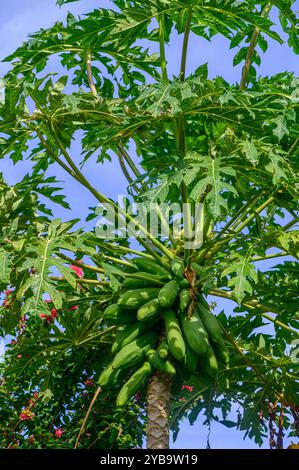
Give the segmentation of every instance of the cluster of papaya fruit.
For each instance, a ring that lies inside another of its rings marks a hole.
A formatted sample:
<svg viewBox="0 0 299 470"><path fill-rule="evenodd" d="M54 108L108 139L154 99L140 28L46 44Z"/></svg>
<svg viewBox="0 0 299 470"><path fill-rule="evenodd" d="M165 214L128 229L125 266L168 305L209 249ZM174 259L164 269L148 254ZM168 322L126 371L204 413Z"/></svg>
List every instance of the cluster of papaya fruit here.
<svg viewBox="0 0 299 470"><path fill-rule="evenodd" d="M214 379L218 374L218 361L226 367L229 362L229 356L218 320L211 312L208 304L196 286L196 265L186 270L184 263L180 258L176 257L171 263L159 266L155 261L144 258L136 258L132 260L138 271L124 280L124 289L117 302L107 307L104 313L104 318L107 323L124 326L117 336L112 346L113 362L100 374L99 385L103 387L115 387L123 377L125 372L142 364L124 384L117 397L117 405L122 406L140 389L155 370L172 375L176 375L176 364L180 363L190 372L195 374L199 368Z"/></svg>

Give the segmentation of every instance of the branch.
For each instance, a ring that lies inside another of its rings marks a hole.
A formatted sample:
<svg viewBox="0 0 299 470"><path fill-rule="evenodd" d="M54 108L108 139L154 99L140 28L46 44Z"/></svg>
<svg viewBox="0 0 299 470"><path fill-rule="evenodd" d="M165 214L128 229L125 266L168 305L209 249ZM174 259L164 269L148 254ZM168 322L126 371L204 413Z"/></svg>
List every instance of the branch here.
<svg viewBox="0 0 299 470"><path fill-rule="evenodd" d="M161 13L158 18L159 26L159 36L160 56L160 57L162 77L165 82L169 81L167 69L167 64L165 50L165 39L164 30L165 26L164 15L165 14Z"/></svg>
<svg viewBox="0 0 299 470"><path fill-rule="evenodd" d="M290 327L279 320L273 318L265 312L271 312L279 315L279 312L273 307L268 305L262 304L256 300L241 302L241 304L250 309L259 309L262 311L261 316L274 323L286 330L294 334L299 337L299 331ZM219 289L211 289L209 292L210 295L212 295L232 300L236 302L236 300L231 292L223 291Z"/></svg>
<svg viewBox="0 0 299 470"><path fill-rule="evenodd" d="M101 391L101 387L98 387L92 399L87 412L82 423L80 430L77 437L76 442L74 446L74 449L77 449L82 435L83 433L90 414L93 407L96 401L98 396Z"/></svg>
<svg viewBox="0 0 299 470"><path fill-rule="evenodd" d="M260 261L268 259L276 258L279 257L288 256L288 253L284 252L278 252L280 253L276 253L263 256L257 256L252 258L251 261L256 262L256 261Z"/></svg>
<svg viewBox="0 0 299 470"><path fill-rule="evenodd" d="M261 213L266 207L274 201L274 197L272 196L269 198L261 205L247 218L246 218L244 222L235 229L235 232L238 233L244 229L242 228L245 228L251 220L253 220L257 214Z"/></svg>
<svg viewBox="0 0 299 470"><path fill-rule="evenodd" d="M86 65L88 82L90 89L91 93L94 97L98 97L97 91L95 85L93 78L92 71L92 60L91 51L88 49L86 52ZM119 162L122 170L129 184L133 187L134 191L138 193L138 189L136 185L132 184L133 180L130 175L125 165L123 156L121 152L118 156ZM122 147L119 143L118 146L120 150Z"/></svg>
<svg viewBox="0 0 299 470"><path fill-rule="evenodd" d="M77 176L82 185L86 187L94 196L100 203L104 203L112 205L115 210L124 217L126 221L135 225L137 229L141 231L145 236L154 246L171 259L174 257L173 253L153 236L148 232L146 228L125 211L120 208L115 202L109 199L94 188L80 171L73 161L57 134L57 133L52 123L51 122L51 127L54 138L63 155ZM147 250L152 254L157 261L160 261L159 255L153 250L149 246L147 242L140 237L136 237L137 241Z"/></svg>
<svg viewBox="0 0 299 470"><path fill-rule="evenodd" d="M291 228L299 222L299 217L298 217L294 219L284 226L283 225L283 230L286 231L290 228Z"/></svg>
<svg viewBox="0 0 299 470"><path fill-rule="evenodd" d="M278 310L276 310L273 306L262 304L258 301L256 300L252 300L250 301L246 301L245 303L241 302L244 306L248 306L251 308L258 308L262 310L264 312L271 312L277 314L279 314ZM210 295L221 297L237 302L237 301L234 297L232 292L230 291L224 291L220 289L214 288L216 289L210 289L209 291Z"/></svg>
<svg viewBox="0 0 299 470"><path fill-rule="evenodd" d="M133 183L133 180L130 175L126 167L122 153L120 152L118 155L119 162L123 173L129 184L138 195L139 189L135 183Z"/></svg>
<svg viewBox="0 0 299 470"><path fill-rule="evenodd" d="M130 156L125 148L122 144L118 142L117 145L120 152L123 158L129 166L133 172L136 178L139 178L141 175L140 171L138 169ZM146 184L147 183L141 183L142 186L144 191L146 191L149 189Z"/></svg>
<svg viewBox="0 0 299 470"><path fill-rule="evenodd" d="M245 62L245 64L242 71L242 76L240 86L240 90L244 90L246 87L248 76L252 62L254 53L257 44L259 33L260 35L260 28L256 26L252 35L248 50L247 55ZM272 7L272 1L269 1L264 8L261 13L261 17L266 17L269 13Z"/></svg>
<svg viewBox="0 0 299 470"><path fill-rule="evenodd" d="M57 253L57 256L67 261L76 266L87 269L88 270L100 273L102 274L105 273L104 269L96 267L92 265L89 265L85 264L73 259L66 255L62 253Z"/></svg>
<svg viewBox="0 0 299 470"><path fill-rule="evenodd" d="M224 334L228 340L232 345L237 352L242 358L243 360L256 374L264 383L267 383L267 379L261 374L252 362L248 359L234 339L233 339L221 323L221 329L223 330Z"/></svg>
<svg viewBox="0 0 299 470"><path fill-rule="evenodd" d="M86 62L87 76L90 89L91 92L94 97L98 97L98 96L95 84L93 79L92 70L92 61L91 50L89 49L87 49L86 54Z"/></svg>
<svg viewBox="0 0 299 470"><path fill-rule="evenodd" d="M140 178L141 174L133 161L123 145L118 142L117 145L120 153L118 155L119 162L124 175L129 183L132 187L136 194L138 194L139 190L137 186L133 181L126 167L125 162L127 163L133 172L136 178ZM161 53L162 69L164 75L164 79L168 81L165 53L164 34L164 14L159 19L160 50ZM86 65L87 69L88 81L90 88L91 92L93 96L97 96L97 92L94 83L92 75L91 60L91 55L89 51L87 51ZM165 227L166 222L163 215L159 209L157 209L157 213L163 227ZM147 191L149 189L145 183L141 181L141 184L143 191ZM173 246L176 246L176 242L170 233L169 238Z"/></svg>
<svg viewBox="0 0 299 470"><path fill-rule="evenodd" d="M109 281L102 281L94 279L80 278L79 278L75 280L77 281L75 282L82 284L88 284L98 286L102 285L106 285L110 284ZM53 276L48 276L49 279L55 281L66 281L66 279L65 277Z"/></svg>
<svg viewBox="0 0 299 470"><path fill-rule="evenodd" d="M70 168L57 156L55 154L44 138L42 134L40 133L38 129L35 129L35 131L40 141L49 154L63 169L75 179L78 181L80 181L79 180L71 168Z"/></svg>
<svg viewBox="0 0 299 470"><path fill-rule="evenodd" d="M128 153L122 144L118 143L117 145L122 156L128 164L132 170L136 178L140 178L141 174L140 172L133 161ZM169 226L162 213L158 205L155 204L155 210L157 214L162 226L166 234L166 230ZM175 239L174 238L170 232L169 235L169 240L175 248L177 244ZM146 183L142 182L141 181L142 190L148 192L149 188ZM138 194L139 192L138 188L134 187L135 192Z"/></svg>
<svg viewBox="0 0 299 470"><path fill-rule="evenodd" d="M184 226L186 229L184 232L185 243L189 242L188 236L186 234L190 236L193 230L192 217L192 212L190 207L190 203L188 189L184 182L182 182L181 187L181 196L183 204L185 205L186 211L184 214L185 221ZM187 16L185 29L182 49L181 60L180 73L179 78L182 83L185 80L186 70L186 64L190 32L192 13L192 9L190 8ZM180 154L184 159L186 151L185 132L185 127L184 116L180 116L177 121L176 129L177 133L177 146ZM191 260L192 250L186 248L184 254L184 259L187 264L189 264Z"/></svg>
<svg viewBox="0 0 299 470"><path fill-rule="evenodd" d="M190 32L192 13L192 8L190 8L187 16L185 30L183 44L181 60L180 75L180 81L184 81L185 80L186 68L186 63L187 57L188 47Z"/></svg>
<svg viewBox="0 0 299 470"><path fill-rule="evenodd" d="M259 198L257 195L253 200L246 204L242 209L243 210L238 211L239 216L235 222L235 215L232 220L234 222L232 226L230 220L226 225L221 231L204 249L200 251L196 258L196 262L199 263L204 259L209 259L225 244L230 241L232 237L246 227L250 221L254 219L254 217L265 209L270 203L274 201L274 197L272 196L260 206L255 210L253 211L251 215L247 217L243 223L239 225L244 216L246 216L247 212L252 206ZM227 237L221 238L222 236L229 227L231 232Z"/></svg>
<svg viewBox="0 0 299 470"><path fill-rule="evenodd" d="M130 253L128 254L133 254L152 260L156 259L149 254L145 252L141 252L137 250L135 250L131 248L119 245L116 245L112 243L111 242L107 248L114 252L120 252L125 254ZM102 244L93 240L88 240L87 238L87 243L92 246L97 246L101 248L102 248Z"/></svg>
<svg viewBox="0 0 299 470"><path fill-rule="evenodd" d="M244 217L246 217L248 211L252 209L252 208L258 200L259 201L264 193L262 192L250 200L237 212L236 216L237 217L232 219L232 223L230 224L226 224L229 225L222 230L226 231L229 227L232 232L239 224ZM219 235L221 236L221 232Z"/></svg>

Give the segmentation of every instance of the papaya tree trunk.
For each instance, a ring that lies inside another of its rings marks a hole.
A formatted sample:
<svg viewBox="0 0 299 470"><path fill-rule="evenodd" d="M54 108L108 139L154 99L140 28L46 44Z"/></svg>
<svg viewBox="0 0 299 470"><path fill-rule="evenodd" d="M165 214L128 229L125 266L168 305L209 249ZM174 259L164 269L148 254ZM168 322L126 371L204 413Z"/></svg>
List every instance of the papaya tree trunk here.
<svg viewBox="0 0 299 470"><path fill-rule="evenodd" d="M147 449L169 449L169 410L171 395L171 385L172 379L170 375L157 372L151 378L148 385L147 396Z"/></svg>

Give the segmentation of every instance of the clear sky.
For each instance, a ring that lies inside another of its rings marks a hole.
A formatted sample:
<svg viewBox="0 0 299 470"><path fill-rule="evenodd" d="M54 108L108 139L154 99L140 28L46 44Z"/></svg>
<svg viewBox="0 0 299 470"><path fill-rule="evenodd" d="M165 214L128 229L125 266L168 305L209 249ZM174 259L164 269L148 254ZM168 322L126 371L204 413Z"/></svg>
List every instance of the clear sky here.
<svg viewBox="0 0 299 470"><path fill-rule="evenodd" d="M72 3L61 8L57 7L54 0L1 0L0 21L0 60L11 53L25 40L28 34L42 28L50 27L55 21L64 19L68 10L75 14L81 14L100 7L112 6L109 0L82 0L77 3ZM192 35L190 45L187 66L189 72L203 63L208 62L210 78L221 74L227 81L234 83L239 80L241 71L240 67L232 68L232 59L237 50L230 51L228 41L218 35L210 43ZM118 166L118 162L106 163L101 166L95 166L94 161L90 160L84 168L85 176L108 197L116 198L118 194L126 194L126 182ZM49 175L55 175L64 182L65 192L72 207L71 213L57 207L53 208L54 215L66 219L81 217L83 225L88 206L94 206L96 201L67 175L58 168L52 166ZM270 75L287 70L294 71L299 76L299 59L286 45L282 46L270 39L268 52L264 54L259 73L263 75ZM210 437L211 448L256 448L255 444L248 439L244 441L241 433L218 424L213 422ZM181 432L173 448L205 448L208 430L202 426L201 418L191 427L187 420L181 424ZM10 163L2 160L0 164L0 170L4 175L7 181L12 184L21 179L30 169L30 164L27 160L14 166ZM173 75L177 75L179 68L179 56L178 51L181 46L182 37L174 36L171 47L167 48L167 55L170 71ZM224 308L228 313L232 312L232 303L228 301L220 301L218 307L219 311ZM75 160L80 161L80 148L76 142L72 150ZM5 63L0 64L0 78L8 71L9 65ZM269 262L261 267L265 269L270 266ZM299 0L294 4L299 11Z"/></svg>

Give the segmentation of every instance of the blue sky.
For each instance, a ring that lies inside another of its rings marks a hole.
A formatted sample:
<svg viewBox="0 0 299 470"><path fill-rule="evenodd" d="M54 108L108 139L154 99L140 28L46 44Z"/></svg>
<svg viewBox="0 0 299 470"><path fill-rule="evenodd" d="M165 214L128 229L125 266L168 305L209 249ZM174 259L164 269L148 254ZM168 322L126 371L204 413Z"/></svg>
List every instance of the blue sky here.
<svg viewBox="0 0 299 470"><path fill-rule="evenodd" d="M0 60L11 53L25 40L28 34L42 28L50 27L55 21L64 19L68 10L75 14L81 14L100 7L111 6L111 2L98 0L83 0L60 8L55 5L55 0L1 0L0 23ZM215 37L211 44L192 35L187 64L188 73L203 63L208 62L210 78L221 74L227 81L234 83L239 80L241 72L240 67L232 68L232 60L236 50L230 51L228 41L219 36ZM84 168L84 174L93 184L109 197L117 198L117 194L126 194L126 182L118 166L118 162L114 161L98 166L91 159ZM65 192L72 207L72 213L58 207L53 208L54 215L66 219L80 217L83 223L89 206L94 206L95 202L89 194L80 186L58 168L52 166L49 175L55 175L62 181L65 188ZM285 70L292 71L299 76L299 60L286 45L282 46L270 39L269 44L269 51L263 56L262 65L259 70L260 75L271 75ZM255 448L255 444L248 439L243 441L242 434L215 423L212 427L210 438L211 448ZM208 429L202 426L202 419L199 420L191 427L187 421L181 423L181 432L173 448L205 448ZM0 169L9 183L13 184L21 178L30 170L30 162L25 160L14 166L10 162L1 160ZM171 46L167 48L167 57L170 73L177 76L179 68L179 56L178 51L181 46L182 38L175 35ZM232 312L233 304L229 301L220 301L218 307L219 311L224 308L228 313ZM78 162L80 161L80 149L78 143L74 144L72 151L73 158ZM9 67L7 63L0 63L0 78L8 71ZM266 269L270 264L263 264L262 268ZM295 4L299 11L299 0Z"/></svg>

